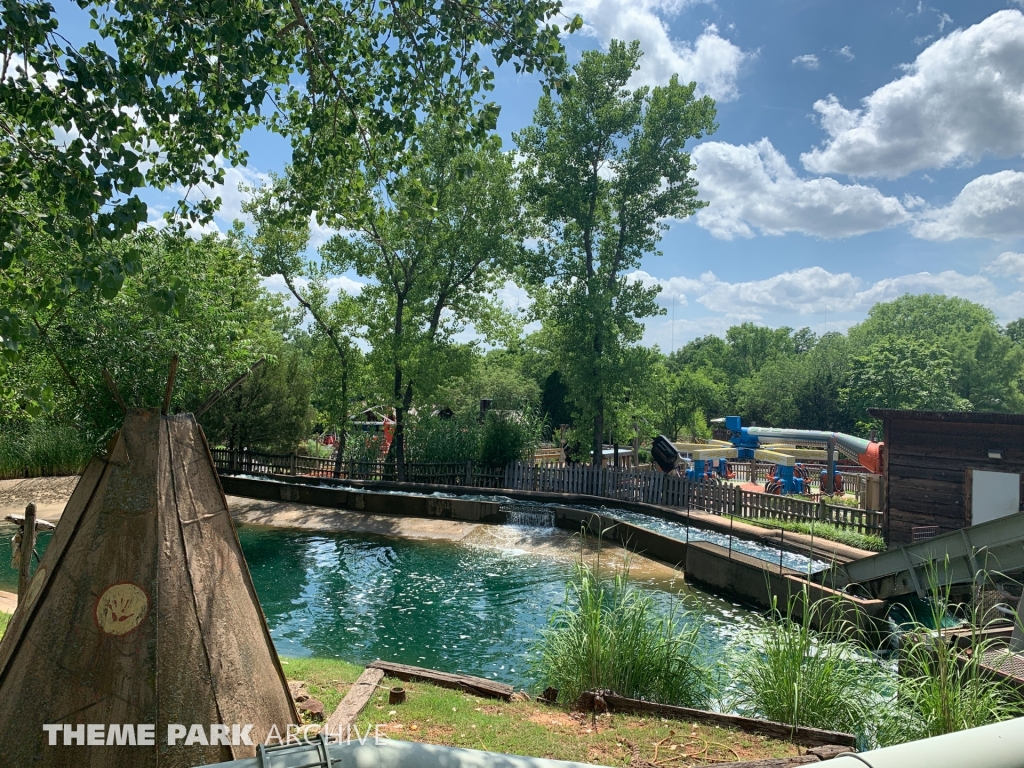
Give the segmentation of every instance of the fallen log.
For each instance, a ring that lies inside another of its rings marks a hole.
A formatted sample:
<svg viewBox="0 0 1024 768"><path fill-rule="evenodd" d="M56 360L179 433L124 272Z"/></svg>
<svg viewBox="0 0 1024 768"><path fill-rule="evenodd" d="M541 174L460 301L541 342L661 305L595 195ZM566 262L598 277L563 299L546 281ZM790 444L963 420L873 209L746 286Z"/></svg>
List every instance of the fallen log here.
<svg viewBox="0 0 1024 768"><path fill-rule="evenodd" d="M375 668L367 668L350 688L343 699L327 721L326 730L328 734L338 734L344 732L353 725L375 692L379 684L385 675L383 670Z"/></svg>
<svg viewBox="0 0 1024 768"><path fill-rule="evenodd" d="M368 668L383 670L386 676L406 681L419 681L450 689L461 690L483 697L501 699L509 702L514 691L512 686L494 681L467 675L446 673L413 666L377 660L369 664Z"/></svg>
<svg viewBox="0 0 1024 768"><path fill-rule="evenodd" d="M799 726L793 726L771 721L631 699L613 694L589 691L582 693L575 705L586 712L605 705L609 710L624 712L649 712L660 716L733 728L750 733L757 733L804 746L812 747L833 745L855 747L855 736L849 734Z"/></svg>

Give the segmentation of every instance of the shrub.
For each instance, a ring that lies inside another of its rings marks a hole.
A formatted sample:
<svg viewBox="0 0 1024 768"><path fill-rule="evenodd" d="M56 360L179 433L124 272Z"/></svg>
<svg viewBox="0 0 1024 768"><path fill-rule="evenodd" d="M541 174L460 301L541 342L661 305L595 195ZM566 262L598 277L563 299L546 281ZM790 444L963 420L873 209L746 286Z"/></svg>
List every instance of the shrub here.
<svg viewBox="0 0 1024 768"><path fill-rule="evenodd" d="M0 479L13 478L80 474L98 448L78 426L42 419L32 422L6 424L0 432Z"/></svg>
<svg viewBox="0 0 1024 768"><path fill-rule="evenodd" d="M985 625L978 610L951 604L949 589L939 587L934 573L929 573L930 595L930 627L916 620L904 627L899 639L899 672L895 685L896 694L879 724L877 739L882 746L935 736L997 722L1024 714L1024 708L1015 692L1008 684L987 676L982 668L982 660L995 649L997 641L984 636ZM971 653L965 654L949 639L943 620L951 612L969 615Z"/></svg>
<svg viewBox="0 0 1024 768"><path fill-rule="evenodd" d="M581 561L567 587L565 605L553 612L548 629L543 630L535 648L534 671L542 686L558 688L560 700L570 705L586 690L609 689L623 696L685 706L708 707L715 691L713 674L703 662L698 640L700 618L688 612L674 610L666 615L658 615L652 596L637 589L628 581L628 569L607 580Z"/></svg>
<svg viewBox="0 0 1024 768"><path fill-rule="evenodd" d="M788 724L863 734L871 728L873 710L882 698L885 679L880 669L861 644L853 639L852 626L839 617L839 612L830 610L830 599L811 602L805 592L792 596L783 611L777 607L766 617L759 617L759 623L732 649L730 663L733 673L732 704L742 712ZM824 620L821 634L812 629L817 620ZM798 607L806 607L799 619L794 618Z"/></svg>

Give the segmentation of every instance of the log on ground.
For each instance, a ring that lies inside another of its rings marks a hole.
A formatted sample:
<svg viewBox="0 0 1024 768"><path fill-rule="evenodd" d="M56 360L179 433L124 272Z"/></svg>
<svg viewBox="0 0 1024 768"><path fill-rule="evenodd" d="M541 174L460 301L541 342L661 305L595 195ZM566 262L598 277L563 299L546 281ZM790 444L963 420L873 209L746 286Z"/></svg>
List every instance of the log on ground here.
<svg viewBox="0 0 1024 768"><path fill-rule="evenodd" d="M413 666L377 660L369 664L368 668L383 670L387 676L406 681L415 681L426 682L441 687L465 691L482 697L509 700L514 690L512 686L494 681L467 675L446 673Z"/></svg>
<svg viewBox="0 0 1024 768"><path fill-rule="evenodd" d="M353 684L328 720L326 729L329 734L337 734L353 725L371 698L385 674L383 670L375 668L367 668Z"/></svg>
<svg viewBox="0 0 1024 768"><path fill-rule="evenodd" d="M810 747L833 745L855 747L854 735L799 726L794 726L761 719L712 712L696 709L661 704L622 697L614 694L589 691L582 694L577 702L577 707L585 711L592 711L598 703L596 699L601 698L609 710L624 712L650 712L666 718L673 718L734 728L745 732L756 733Z"/></svg>

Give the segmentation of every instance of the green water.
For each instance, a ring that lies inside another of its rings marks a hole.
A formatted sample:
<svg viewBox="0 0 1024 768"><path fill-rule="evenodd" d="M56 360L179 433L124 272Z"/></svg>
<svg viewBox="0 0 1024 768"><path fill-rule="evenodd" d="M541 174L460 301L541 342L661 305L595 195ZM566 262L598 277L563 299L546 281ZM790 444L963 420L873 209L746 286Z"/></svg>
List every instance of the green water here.
<svg viewBox="0 0 1024 768"><path fill-rule="evenodd" d="M495 678L517 685L529 684L529 649L553 608L563 602L572 562L515 549L389 538L347 533L325 534L242 527L238 533L278 652L286 656L327 656L363 663L379 658L441 670ZM652 592L667 612L673 603L703 611L702 628L709 652L715 656L746 621L748 610L690 589L682 584L637 580L638 587ZM557 535L537 528L538 538Z"/></svg>
<svg viewBox="0 0 1024 768"><path fill-rule="evenodd" d="M549 542L566 539L566 534L548 529L496 528L493 546L391 538L354 533L318 533L240 525L239 536L276 648L281 655L331 657L362 664L378 658L441 670L489 677L520 686L529 685L529 649L554 607L562 603L572 567L571 559L533 553L502 542L500 534L508 529L512 543L524 537ZM702 610L702 632L710 654L715 656L747 621L748 610L687 587L682 581L635 580L639 588L650 591L666 611L676 606ZM16 590L17 576L5 556L0 571L0 589ZM0 529L9 541L13 526Z"/></svg>

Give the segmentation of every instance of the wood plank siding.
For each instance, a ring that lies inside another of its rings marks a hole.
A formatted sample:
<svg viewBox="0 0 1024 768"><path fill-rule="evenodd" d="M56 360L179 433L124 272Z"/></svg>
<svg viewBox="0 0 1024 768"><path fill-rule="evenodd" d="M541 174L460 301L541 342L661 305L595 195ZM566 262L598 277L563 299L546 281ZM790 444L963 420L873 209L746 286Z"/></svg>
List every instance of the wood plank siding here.
<svg viewBox="0 0 1024 768"><path fill-rule="evenodd" d="M870 414L883 420L885 448L884 470L886 491L884 524L888 543L893 546L912 542L914 528L936 525L938 534L958 530L971 523L969 474L973 470L1024 474L1024 415L981 412L933 412L869 409ZM989 459L988 452L994 449L1002 450L1002 459Z"/></svg>

